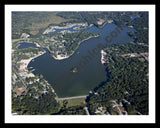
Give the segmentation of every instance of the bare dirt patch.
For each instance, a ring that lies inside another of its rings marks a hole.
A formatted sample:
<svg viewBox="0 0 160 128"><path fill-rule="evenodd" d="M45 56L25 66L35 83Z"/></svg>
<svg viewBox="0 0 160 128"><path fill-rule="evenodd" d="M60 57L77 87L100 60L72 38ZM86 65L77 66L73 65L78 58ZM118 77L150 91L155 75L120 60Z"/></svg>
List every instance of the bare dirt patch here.
<svg viewBox="0 0 160 128"><path fill-rule="evenodd" d="M16 86L13 91L14 92L16 93L15 97L22 95L23 92L26 92L27 94L27 90L26 87L22 86L23 87L18 88L18 86Z"/></svg>

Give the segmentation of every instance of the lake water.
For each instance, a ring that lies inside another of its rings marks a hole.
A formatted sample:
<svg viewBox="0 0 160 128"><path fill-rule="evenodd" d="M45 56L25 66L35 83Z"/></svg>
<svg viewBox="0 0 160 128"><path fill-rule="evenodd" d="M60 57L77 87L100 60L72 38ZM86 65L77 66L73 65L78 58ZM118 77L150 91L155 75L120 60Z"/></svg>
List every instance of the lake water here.
<svg viewBox="0 0 160 128"><path fill-rule="evenodd" d="M97 86L102 82L107 80L107 77L104 65L101 64L101 55L100 50L96 54L92 52L94 48L95 49L101 49L97 46L100 44L102 45L106 45L106 39L105 41L106 36L109 36L113 40L107 45L111 44L115 44L119 43L122 44L128 43L132 41L126 32L130 31L135 32L135 30L130 28L124 27L123 30L118 33L116 37L111 37L111 32L112 34L115 30L117 26L114 24L107 24L106 26L101 29L97 28L98 27L93 26L87 29L85 31L98 33L102 34L98 37L94 38L92 38L83 42L72 56L66 59L62 60L55 60L50 54L47 49L44 50L48 51L44 54L36 58L28 64L28 70L30 66L36 69L32 72L35 74L42 74L44 77L53 87L59 98L60 97L66 97L84 95L89 94L89 91ZM83 65L80 71L76 73L72 73L70 72L73 67ZM92 53L92 57L91 55L90 53Z"/></svg>
<svg viewBox="0 0 160 128"><path fill-rule="evenodd" d="M22 42L24 43L19 43L18 49L23 49L31 47L35 48L36 47L35 44L27 42Z"/></svg>

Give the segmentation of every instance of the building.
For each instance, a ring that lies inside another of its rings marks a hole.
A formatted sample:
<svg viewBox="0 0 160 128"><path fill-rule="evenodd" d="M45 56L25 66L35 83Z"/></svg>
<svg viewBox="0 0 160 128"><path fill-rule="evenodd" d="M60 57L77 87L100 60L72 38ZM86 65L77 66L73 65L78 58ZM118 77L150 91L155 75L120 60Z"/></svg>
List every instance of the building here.
<svg viewBox="0 0 160 128"><path fill-rule="evenodd" d="M22 33L21 38L24 39L28 38L30 35L25 33Z"/></svg>

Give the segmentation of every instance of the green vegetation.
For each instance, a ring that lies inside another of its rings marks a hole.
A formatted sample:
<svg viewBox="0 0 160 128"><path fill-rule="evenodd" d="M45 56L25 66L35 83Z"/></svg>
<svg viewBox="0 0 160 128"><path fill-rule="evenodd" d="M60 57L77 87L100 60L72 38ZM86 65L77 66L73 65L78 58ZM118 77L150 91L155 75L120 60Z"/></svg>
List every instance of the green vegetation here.
<svg viewBox="0 0 160 128"><path fill-rule="evenodd" d="M90 107L89 106L89 110L93 115L96 107L101 105L107 108L107 110L111 111L112 110L110 101L113 100L117 100L119 104L121 101L126 111L129 112L136 110L143 114L148 114L148 76L147 78L148 70L148 61L146 60L144 61L138 60L143 57L124 57L123 55L126 53L143 53L148 51L148 47L140 45L128 44L130 45L118 46L116 45L111 47L107 47L104 52L110 53L109 60L110 63L105 63L108 79L105 83L96 88L95 88L94 92L96 92L96 94L94 94L87 99L87 102ZM125 99L128 102L124 102ZM129 102L130 104L126 103Z"/></svg>
<svg viewBox="0 0 160 128"><path fill-rule="evenodd" d="M71 99L62 101L58 101L60 102L60 105L61 103L63 107L64 105L65 104L66 104L66 108L68 108L74 106L78 106L83 105L81 106L85 105L85 98L79 98L77 99Z"/></svg>
<svg viewBox="0 0 160 128"><path fill-rule="evenodd" d="M56 15L66 19L74 19L67 22L72 23L79 23L83 22L84 23L88 23L88 25L94 24L95 26L99 27L102 25L98 25L97 21L99 21L99 19L104 19L106 22L106 20L108 17L105 12L61 12Z"/></svg>
<svg viewBox="0 0 160 128"><path fill-rule="evenodd" d="M68 33L63 36L63 38L66 42L64 44L66 47L67 53L68 51L70 55L71 51L74 51L79 47L80 43L87 39L91 38L92 37L97 36L97 34L95 33L91 33L84 31L79 31L81 32L77 32L70 34L72 33Z"/></svg>
<svg viewBox="0 0 160 128"><path fill-rule="evenodd" d="M13 42L12 49L13 49L12 54L12 71L16 70L15 69L15 65L18 69L19 65L19 62L23 59L28 59L32 57L33 57L41 52L44 52L44 49L42 48L32 48L32 47L24 49L18 49L19 43L20 42L15 42L14 44Z"/></svg>
<svg viewBox="0 0 160 128"><path fill-rule="evenodd" d="M55 113L59 111L59 107L60 105L56 102L55 98L55 94L50 84L44 79L42 75L38 76L32 77L26 77L21 84L22 85L15 85L17 86L13 89L12 100L12 112L16 112L20 115L31 115L48 114ZM22 82L22 78L18 80ZM19 75L18 77L20 77Z"/></svg>
<svg viewBox="0 0 160 128"><path fill-rule="evenodd" d="M98 36L98 33L90 33L83 30L75 32L54 33L42 34L46 28L53 26L53 25L64 26L68 23L87 23L88 27L92 24L98 27L102 27L109 22L107 20L112 20L116 25L125 26L133 26L137 33L132 33L128 32L128 34L131 38L135 39L135 43L131 43L126 45L118 45L108 46L103 50L108 54L104 57L107 61L104 65L106 69L107 80L96 87L84 102L84 99L79 99L65 100L59 103L55 99L56 93L52 90L51 85L46 82L42 75L33 77L25 77L24 79L14 67L19 67L20 60L32 57L40 52L45 51L41 48L37 48L17 49L19 42L12 43L12 91L12 112L16 112L21 115L48 115L52 114L54 115L58 114L63 115L84 115L87 113L84 109L87 105L90 115L101 114L106 114L107 112L112 115L119 114L118 106L122 113L135 114L133 115L140 113L146 115L148 114L148 60L148 12L46 12L12 12L12 39L19 39L22 33L26 33L31 35L28 41L37 42L42 47L48 48L51 53L55 56L59 55L68 56L75 52L81 43L90 38ZM77 72L77 68L73 68L70 72ZM131 15L138 16L133 21ZM103 21L100 23L97 21Z"/></svg>
<svg viewBox="0 0 160 128"><path fill-rule="evenodd" d="M62 22L69 21L56 15L58 13L56 12L12 12L12 39L18 39L22 33L27 33L31 35L32 37L36 37L40 36L40 35L46 27L48 27L49 24L60 24Z"/></svg>
<svg viewBox="0 0 160 128"><path fill-rule="evenodd" d="M84 110L85 104L84 98L82 99L76 99L66 100L62 101L61 106L61 108L59 112L54 114L55 115L86 115L86 111Z"/></svg>
<svg viewBox="0 0 160 128"><path fill-rule="evenodd" d="M139 18L136 18L134 22L129 23L129 25L133 25L134 29L135 28L137 32L134 34L130 35L132 38L136 39L138 43L143 43L148 44L148 12L140 12L139 14Z"/></svg>
<svg viewBox="0 0 160 128"><path fill-rule="evenodd" d="M24 87L23 83L21 83L21 86L15 87L14 87L12 95L12 112L16 112L19 115L50 115L60 114L62 115L67 114L83 115L87 113L83 110L83 108L85 105L85 98L77 99L63 100L65 101L57 102L55 99L55 94L52 89L51 85L48 84L45 80L41 74L40 76L38 76L27 78L25 79L25 83L27 86L27 88Z"/></svg>
<svg viewBox="0 0 160 128"><path fill-rule="evenodd" d="M61 109L59 113L56 114L60 115L86 115L86 113L84 109L83 110L83 105L82 107L80 106L72 106L74 107L70 107L66 109L67 108Z"/></svg>
<svg viewBox="0 0 160 128"><path fill-rule="evenodd" d="M68 55L66 56L73 54L82 42L83 42L88 39L94 37L96 37L100 34L94 33L90 33L86 31L83 30L79 31L70 33L60 34L62 33L57 33L49 34L50 38L53 38L51 39L55 41L53 42L55 43L51 42L48 43L49 47L49 51L55 56L59 55L59 54L64 56Z"/></svg>
<svg viewBox="0 0 160 128"><path fill-rule="evenodd" d="M118 111L111 101L114 101L119 104L121 103L123 107L119 108L122 109L124 114L126 110L128 114L141 114L148 115L149 110L148 109L148 97L148 86L149 82L148 73L148 61L147 56L144 56L144 52L148 54L148 40L148 12L119 12L115 13L111 12L108 12L111 19L113 19L115 24L124 26L126 23L128 26L132 25L136 29L137 33L128 33L131 38L135 39L135 44L120 45L116 45L108 47L104 49L107 54L108 55L104 58L108 61L105 64L108 79L104 82L95 88L88 98L86 99L90 114L100 114L95 112L100 105L108 112L113 115L115 114L119 114ZM130 15L137 15L137 17L133 22L130 18Z"/></svg>
<svg viewBox="0 0 160 128"><path fill-rule="evenodd" d="M33 98L33 97L28 95L15 98L12 99L12 111L15 111L19 113L19 114L26 115L38 115L47 114L47 115L49 114L58 112L59 108L59 105L54 98L54 95L51 93L47 93L49 94L43 94L37 99Z"/></svg>

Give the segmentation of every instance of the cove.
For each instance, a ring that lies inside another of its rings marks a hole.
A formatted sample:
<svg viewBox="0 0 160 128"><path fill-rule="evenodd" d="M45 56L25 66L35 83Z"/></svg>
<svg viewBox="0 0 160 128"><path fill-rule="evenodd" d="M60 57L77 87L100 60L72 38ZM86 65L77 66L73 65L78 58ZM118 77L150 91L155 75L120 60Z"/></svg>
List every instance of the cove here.
<svg viewBox="0 0 160 128"><path fill-rule="evenodd" d="M100 33L100 37L92 38L83 42L71 57L68 58L63 60L55 60L50 54L49 52L45 47L46 53L36 58L32 61L29 63L28 68L29 70L29 67L33 67L35 69L33 73L38 75L42 74L47 81L53 86L53 88L59 97L67 97L85 95L89 94L90 90L95 88L96 87L101 83L107 80L107 73L105 67L101 63L101 54L100 52L95 55L85 66L83 69L73 75L69 81L64 77L65 75L64 74L70 73L71 69L72 69L80 63L84 58L84 57L88 55L88 51L92 51L93 49L97 47L98 44L103 44L103 45L107 44L105 39L117 26L114 24L108 24L101 28L101 29L94 26L91 27L84 30L93 33ZM127 32L132 31L130 32L134 32L136 31L132 28L123 27L123 31L117 35L117 37L112 40L111 45L119 43L120 44L124 44L133 41L128 35Z"/></svg>

